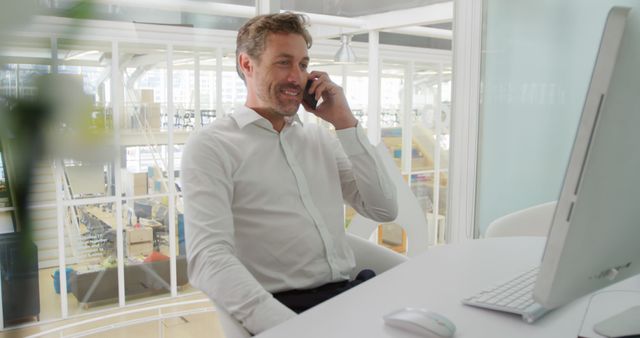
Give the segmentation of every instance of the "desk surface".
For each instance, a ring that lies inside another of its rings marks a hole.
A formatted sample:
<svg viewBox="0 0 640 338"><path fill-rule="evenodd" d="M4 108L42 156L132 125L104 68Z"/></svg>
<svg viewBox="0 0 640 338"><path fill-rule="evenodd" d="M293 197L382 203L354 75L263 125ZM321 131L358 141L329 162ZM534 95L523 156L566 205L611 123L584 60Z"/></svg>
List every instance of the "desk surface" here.
<svg viewBox="0 0 640 338"><path fill-rule="evenodd" d="M539 264L544 245L544 238L530 237L514 237L467 241L463 243L436 247L385 273L343 294L313 308L293 319L258 335L259 338L284 337L386 337L407 338L416 336L385 325L382 316L393 310L406 307L422 307L443 314L454 322L457 327L456 337L576 337L580 334L586 336L583 323L591 296L584 297L549 313L532 325L526 323L518 316L461 305L461 299L474 294L480 290L511 278L516 274ZM640 278L636 277L615 285L640 290Z"/></svg>

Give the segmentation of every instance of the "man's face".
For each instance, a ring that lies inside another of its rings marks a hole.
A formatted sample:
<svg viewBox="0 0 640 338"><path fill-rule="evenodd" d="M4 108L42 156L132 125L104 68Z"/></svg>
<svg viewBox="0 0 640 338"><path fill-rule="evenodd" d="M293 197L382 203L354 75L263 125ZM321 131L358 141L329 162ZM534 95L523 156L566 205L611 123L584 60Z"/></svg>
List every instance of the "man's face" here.
<svg viewBox="0 0 640 338"><path fill-rule="evenodd" d="M266 109L273 113L284 116L292 116L297 112L302 99L303 91L308 77L307 68L309 61L306 42L301 35L284 33L280 34L272 33L267 36L265 49L258 60L252 60L253 66L253 72L247 77L248 95L253 97L260 108Z"/></svg>

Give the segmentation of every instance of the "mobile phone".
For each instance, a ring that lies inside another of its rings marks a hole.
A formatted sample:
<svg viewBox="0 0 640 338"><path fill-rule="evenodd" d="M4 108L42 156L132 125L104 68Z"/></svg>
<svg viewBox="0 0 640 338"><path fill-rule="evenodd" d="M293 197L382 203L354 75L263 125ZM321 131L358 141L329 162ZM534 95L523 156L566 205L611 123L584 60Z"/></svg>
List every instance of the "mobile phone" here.
<svg viewBox="0 0 640 338"><path fill-rule="evenodd" d="M315 110L318 102L315 98L315 96L309 93L309 87L310 89L312 82L313 84L313 79L309 79L306 84L303 94L303 101L311 108Z"/></svg>

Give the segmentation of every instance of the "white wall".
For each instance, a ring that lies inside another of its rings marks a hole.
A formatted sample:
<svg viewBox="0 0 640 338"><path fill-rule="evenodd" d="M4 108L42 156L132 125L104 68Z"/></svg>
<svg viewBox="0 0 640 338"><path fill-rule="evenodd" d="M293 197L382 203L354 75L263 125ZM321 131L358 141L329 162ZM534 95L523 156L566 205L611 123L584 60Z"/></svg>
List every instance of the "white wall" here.
<svg viewBox="0 0 640 338"><path fill-rule="evenodd" d="M480 137L478 149L478 184L476 198L476 228L482 235L491 221L507 213L540 203L557 199L575 134L608 10L614 5L633 6L626 34L640 35L640 28L636 23L640 15L640 3L635 0L543 0L539 1L519 0L486 0L485 30L483 46L482 104L480 118ZM632 72L639 73L640 63Z"/></svg>

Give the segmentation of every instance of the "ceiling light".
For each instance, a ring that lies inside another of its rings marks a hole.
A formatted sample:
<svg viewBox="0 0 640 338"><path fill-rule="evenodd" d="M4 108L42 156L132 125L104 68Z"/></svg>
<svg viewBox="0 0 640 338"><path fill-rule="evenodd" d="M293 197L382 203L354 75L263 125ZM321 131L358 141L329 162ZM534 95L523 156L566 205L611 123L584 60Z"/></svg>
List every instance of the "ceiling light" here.
<svg viewBox="0 0 640 338"><path fill-rule="evenodd" d="M75 52L75 54L71 54L73 53L71 52L68 53L73 55L71 55L65 58L65 61L69 61L71 60L84 58L86 56L92 54L99 54L100 52L96 50L86 50L88 51L83 51Z"/></svg>
<svg viewBox="0 0 640 338"><path fill-rule="evenodd" d="M355 53L350 45L351 35L342 34L341 37L341 45L334 57L334 62L336 63L343 64L356 63L357 59Z"/></svg>

